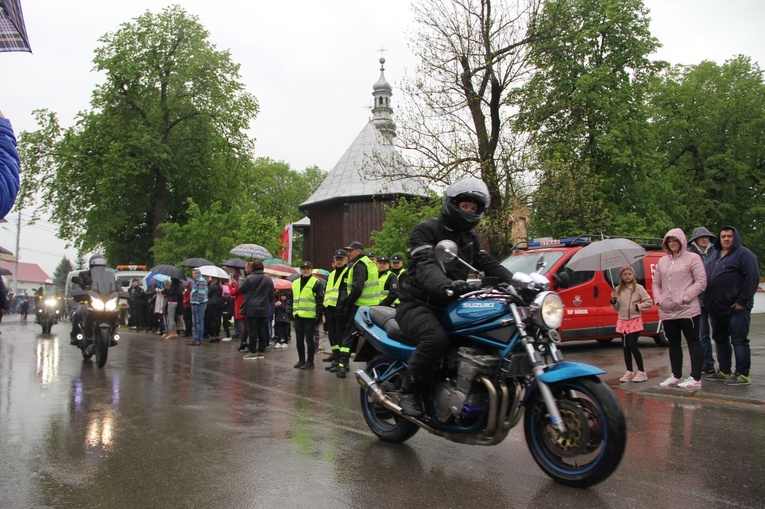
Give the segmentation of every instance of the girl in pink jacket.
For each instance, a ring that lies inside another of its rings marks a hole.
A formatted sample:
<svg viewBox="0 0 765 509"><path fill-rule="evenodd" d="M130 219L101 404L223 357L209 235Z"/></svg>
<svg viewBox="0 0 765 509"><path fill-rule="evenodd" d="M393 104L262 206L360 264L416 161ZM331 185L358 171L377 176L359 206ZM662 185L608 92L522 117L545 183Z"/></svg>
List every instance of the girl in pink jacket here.
<svg viewBox="0 0 765 509"><path fill-rule="evenodd" d="M634 277L634 270L630 265L625 265L620 270L620 284L611 294L611 307L618 312L616 331L622 334L622 343L625 363L627 370L620 380L622 382L644 382L648 380L644 367L643 360L638 347L638 341L640 333L644 328L641 314L652 307L652 300L643 286L637 283ZM637 374L633 373L632 357L637 365Z"/></svg>
<svg viewBox="0 0 765 509"><path fill-rule="evenodd" d="M699 339L699 327L701 310L698 296L706 289L706 273L702 260L697 254L687 251L687 241L684 232L678 228L670 230L664 237L662 245L667 255L660 259L655 270L653 280L653 294L669 345L669 353L672 375L659 385L663 387L677 386L682 388L697 389L701 387L701 371L703 356ZM682 380L682 371L683 355L681 343L681 331L687 342L691 361L691 371L689 378Z"/></svg>

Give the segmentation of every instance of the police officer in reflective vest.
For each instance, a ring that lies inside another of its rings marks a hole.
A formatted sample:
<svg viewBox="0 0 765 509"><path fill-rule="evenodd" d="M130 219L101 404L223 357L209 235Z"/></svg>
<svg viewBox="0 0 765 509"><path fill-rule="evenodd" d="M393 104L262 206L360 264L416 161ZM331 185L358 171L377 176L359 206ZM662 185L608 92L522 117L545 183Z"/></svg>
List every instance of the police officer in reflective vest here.
<svg viewBox="0 0 765 509"><path fill-rule="evenodd" d="M349 359L353 345L354 335L356 328L354 320L356 312L360 306L371 306L379 304L378 270L376 266L364 253L364 246L358 241L353 241L345 248L348 252L351 264L347 283L348 295L342 307L338 306L339 310L342 314L345 326L339 351L338 368L336 373L338 378L345 378L346 373L349 369Z"/></svg>
<svg viewBox="0 0 765 509"><path fill-rule="evenodd" d="M317 317L323 317L324 288L312 273L313 264L309 261L302 261L300 265L301 278L294 280L292 284L293 316L295 326L296 342L299 360L293 367L308 370L314 369L314 356L315 352L314 335Z"/></svg>
<svg viewBox="0 0 765 509"><path fill-rule="evenodd" d="M391 264L391 270L397 277L400 282L402 276L406 269L403 266L403 258L401 254L396 253L390 258Z"/></svg>
<svg viewBox="0 0 765 509"><path fill-rule="evenodd" d="M376 263L378 270L380 301L379 306L395 307L398 303L398 277L390 269L390 261L387 256L379 256Z"/></svg>
<svg viewBox="0 0 765 509"><path fill-rule="evenodd" d="M332 354L323 359L324 362L333 362L330 366L325 369L331 372L336 372L340 354L340 339L344 331L345 324L338 313L338 306L342 307L347 297L347 279L349 274L348 259L348 253L343 248L334 252L333 271L328 275L324 301L324 310L328 332L328 338L331 346Z"/></svg>

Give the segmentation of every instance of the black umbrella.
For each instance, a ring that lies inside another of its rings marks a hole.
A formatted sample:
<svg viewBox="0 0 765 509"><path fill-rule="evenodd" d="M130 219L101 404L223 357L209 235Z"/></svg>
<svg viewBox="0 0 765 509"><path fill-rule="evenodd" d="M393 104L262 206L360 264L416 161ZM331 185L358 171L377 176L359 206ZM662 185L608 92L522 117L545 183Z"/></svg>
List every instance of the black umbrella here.
<svg viewBox="0 0 765 509"><path fill-rule="evenodd" d="M216 264L208 260L201 258L190 258L180 263L180 265L184 267L195 268L208 265L216 265Z"/></svg>
<svg viewBox="0 0 765 509"><path fill-rule="evenodd" d="M151 271L160 274L173 278L175 278L183 281L187 278L182 271L177 267L170 265L159 265L152 268Z"/></svg>
<svg viewBox="0 0 765 509"><path fill-rule="evenodd" d="M228 267L236 269L244 269L246 265L246 261L239 259L230 259L220 264L221 267Z"/></svg>
<svg viewBox="0 0 765 509"><path fill-rule="evenodd" d="M29 41L27 34L20 2L20 0L0 0L0 51L11 52L27 51L31 52Z"/></svg>
<svg viewBox="0 0 765 509"><path fill-rule="evenodd" d="M0 268L0 276L11 276L12 274L12 272L8 269L1 267Z"/></svg>

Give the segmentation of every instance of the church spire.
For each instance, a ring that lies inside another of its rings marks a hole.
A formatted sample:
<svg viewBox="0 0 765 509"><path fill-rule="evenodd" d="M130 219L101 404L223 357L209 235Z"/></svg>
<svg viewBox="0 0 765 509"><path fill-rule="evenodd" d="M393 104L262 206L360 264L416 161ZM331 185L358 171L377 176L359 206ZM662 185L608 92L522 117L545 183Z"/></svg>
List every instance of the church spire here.
<svg viewBox="0 0 765 509"><path fill-rule="evenodd" d="M373 116L371 122L383 133L391 137L396 136L395 129L395 124L392 119L392 110L391 105L392 87L387 81L384 74L384 68L385 58L381 57L379 61L381 65L380 71L381 71L380 77L377 82L373 85L373 92L374 106L372 110Z"/></svg>

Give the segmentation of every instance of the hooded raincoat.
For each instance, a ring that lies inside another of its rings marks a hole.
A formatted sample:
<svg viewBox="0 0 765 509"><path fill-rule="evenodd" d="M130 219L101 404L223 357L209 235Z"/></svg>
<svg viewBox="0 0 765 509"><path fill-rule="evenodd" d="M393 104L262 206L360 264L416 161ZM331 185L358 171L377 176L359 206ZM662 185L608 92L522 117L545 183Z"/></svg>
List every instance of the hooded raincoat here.
<svg viewBox="0 0 765 509"><path fill-rule="evenodd" d="M660 259L654 272L652 289L654 300L659 310L660 320L671 320L691 318L701 314L701 308L698 296L705 290L707 283L706 272L702 261L699 255L687 251L687 241L684 232L678 228L669 230L663 239L662 246L667 255ZM668 240L672 236L680 241L681 247L678 255L673 255L668 245Z"/></svg>

